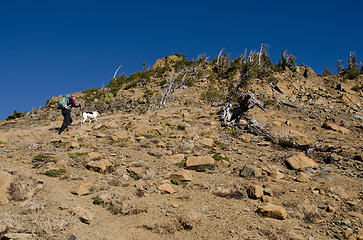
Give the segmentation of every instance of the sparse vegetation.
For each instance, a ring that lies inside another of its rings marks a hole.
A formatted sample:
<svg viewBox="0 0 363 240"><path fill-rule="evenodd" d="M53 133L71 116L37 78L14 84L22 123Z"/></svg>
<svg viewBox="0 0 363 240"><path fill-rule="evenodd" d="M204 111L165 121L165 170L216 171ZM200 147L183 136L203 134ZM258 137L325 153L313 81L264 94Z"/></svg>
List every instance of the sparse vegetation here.
<svg viewBox="0 0 363 240"><path fill-rule="evenodd" d="M62 175L66 173L66 169L62 168L58 169L50 169L46 171L45 172L44 174L50 177L57 177Z"/></svg>
<svg viewBox="0 0 363 240"><path fill-rule="evenodd" d="M7 117L6 120L11 120L24 117L25 115L25 113L17 112L15 109L13 113L13 114Z"/></svg>
<svg viewBox="0 0 363 240"><path fill-rule="evenodd" d="M89 154L86 152L77 152L73 153L70 153L69 156L71 158L79 158L80 157Z"/></svg>

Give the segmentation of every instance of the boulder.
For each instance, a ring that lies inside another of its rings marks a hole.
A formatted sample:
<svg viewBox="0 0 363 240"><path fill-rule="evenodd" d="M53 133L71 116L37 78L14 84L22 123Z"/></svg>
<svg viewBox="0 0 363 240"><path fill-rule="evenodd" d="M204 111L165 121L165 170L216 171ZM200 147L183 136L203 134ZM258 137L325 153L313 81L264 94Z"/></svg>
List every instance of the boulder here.
<svg viewBox="0 0 363 240"><path fill-rule="evenodd" d="M313 161L313 160L306 156L302 153L298 153L290 157L285 160L288 166L292 168L293 169L297 170L309 167L315 168L318 167L318 164Z"/></svg>
<svg viewBox="0 0 363 240"><path fill-rule="evenodd" d="M285 220L287 217L287 213L286 209L280 206L278 206L270 204L270 205L261 206L257 209L257 213L261 215L261 216L273 218L281 220Z"/></svg>

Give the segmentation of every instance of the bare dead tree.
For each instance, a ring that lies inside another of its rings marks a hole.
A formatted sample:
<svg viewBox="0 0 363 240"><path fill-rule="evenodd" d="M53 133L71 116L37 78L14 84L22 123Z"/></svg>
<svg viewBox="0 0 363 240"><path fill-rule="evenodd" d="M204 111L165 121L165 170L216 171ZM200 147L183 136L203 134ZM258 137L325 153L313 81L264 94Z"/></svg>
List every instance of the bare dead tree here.
<svg viewBox="0 0 363 240"><path fill-rule="evenodd" d="M115 78L117 74L117 73L121 67L123 65L119 65L119 66L115 72L113 76L113 78Z"/></svg>
<svg viewBox="0 0 363 240"><path fill-rule="evenodd" d="M258 136L262 136L265 140L270 141L283 147L288 147L310 152L314 150L321 152L330 152L334 149L331 147L326 147L320 148L315 146L307 145L302 145L294 141L290 141L282 138L278 136L275 136L268 131L259 126L258 121L252 118L248 113L253 107L257 106L265 111L263 104L255 98L255 97L252 93L246 94L241 94L236 103L227 102L219 112L218 112L222 126L235 127L240 127L239 124L240 119L243 118L248 123L244 126L244 130L250 133Z"/></svg>
<svg viewBox="0 0 363 240"><path fill-rule="evenodd" d="M216 64L219 65L220 59L222 54L224 50L224 48L222 48L219 53L218 56Z"/></svg>
<svg viewBox="0 0 363 240"><path fill-rule="evenodd" d="M263 43L261 43L261 48L260 48L258 60L259 70L261 69L261 62L263 51L264 50L263 47Z"/></svg>
<svg viewBox="0 0 363 240"><path fill-rule="evenodd" d="M172 74L169 81L169 85L165 90L164 94L160 102L160 106L163 107L165 106L167 99L168 95L172 92L175 79L174 74L174 70L173 68Z"/></svg>

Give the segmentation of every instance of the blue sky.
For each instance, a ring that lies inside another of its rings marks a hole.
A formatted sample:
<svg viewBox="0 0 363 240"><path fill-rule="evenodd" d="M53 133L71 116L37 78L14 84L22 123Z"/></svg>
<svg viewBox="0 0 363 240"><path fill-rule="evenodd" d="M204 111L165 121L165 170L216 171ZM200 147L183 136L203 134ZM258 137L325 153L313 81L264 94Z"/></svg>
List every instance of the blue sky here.
<svg viewBox="0 0 363 240"><path fill-rule="evenodd" d="M223 48L234 58L246 50L257 49L262 42L268 44L271 58L276 63L280 55L280 49L286 49L297 57L297 64L303 63L310 66L320 74L325 66L335 73L337 59L342 59L345 63L350 51L355 50L358 58L362 61L363 47L363 33L362 18L363 0L329 1L251 1L226 0L222 1L200 1L196 0L172 1L107 1L76 1L38 1L19 0L15 1L0 1L0 72L1 86L0 91L3 102L0 106L0 119L4 119L15 110L22 112L43 106L48 98L61 94L99 87L107 84L118 66L122 65L119 73L125 72L127 74L142 70L142 65L145 61L150 68L156 59L178 52L184 54L190 59L204 53L212 58Z"/></svg>

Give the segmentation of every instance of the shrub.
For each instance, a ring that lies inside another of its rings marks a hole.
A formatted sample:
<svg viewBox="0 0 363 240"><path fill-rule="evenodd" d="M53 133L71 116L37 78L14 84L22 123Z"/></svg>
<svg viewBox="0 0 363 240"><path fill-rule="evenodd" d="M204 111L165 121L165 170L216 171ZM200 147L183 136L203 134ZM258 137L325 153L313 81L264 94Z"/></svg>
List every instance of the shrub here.
<svg viewBox="0 0 363 240"><path fill-rule="evenodd" d="M324 70L322 75L325 76L330 76L331 74L329 69L325 67L324 66Z"/></svg>
<svg viewBox="0 0 363 240"><path fill-rule="evenodd" d="M19 118L23 118L21 117L25 116L25 113L18 112L15 110L14 109L13 115L8 116L6 119L7 120L11 120Z"/></svg>
<svg viewBox="0 0 363 240"><path fill-rule="evenodd" d="M66 174L66 169L61 168L59 169L51 169L47 170L44 174L50 177L56 177L64 174L65 172Z"/></svg>
<svg viewBox="0 0 363 240"><path fill-rule="evenodd" d="M100 89L96 88L90 88L92 89L88 89L81 92L85 95L84 96L85 102L88 103L93 102L97 97L97 99L101 99L103 97L103 93Z"/></svg>

